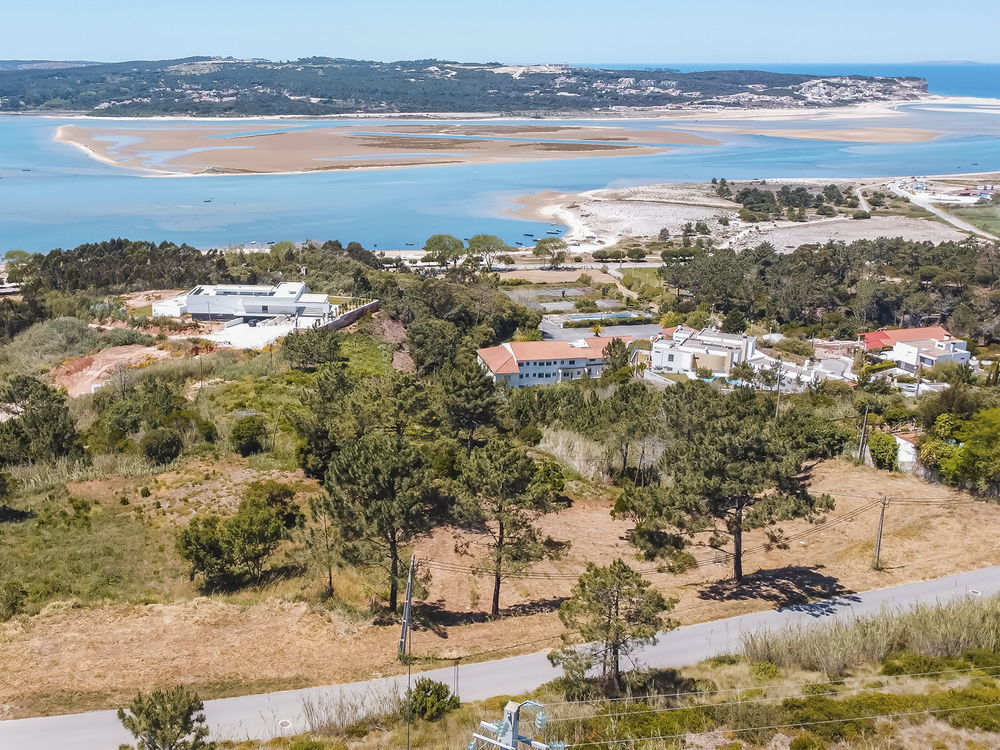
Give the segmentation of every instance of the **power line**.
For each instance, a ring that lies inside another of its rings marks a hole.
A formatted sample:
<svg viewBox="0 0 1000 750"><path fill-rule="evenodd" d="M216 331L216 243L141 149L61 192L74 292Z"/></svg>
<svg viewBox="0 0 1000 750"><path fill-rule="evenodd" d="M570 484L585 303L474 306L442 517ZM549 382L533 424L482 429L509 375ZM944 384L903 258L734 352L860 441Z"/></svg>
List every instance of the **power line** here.
<svg viewBox="0 0 1000 750"><path fill-rule="evenodd" d="M991 703L968 706L886 714L882 714L838 719L834 719L766 726L725 729L725 731L736 733L767 730L790 729L876 719L884 719L945 713L996 707L1000 707L1000 703ZM633 743L653 740L676 739L711 734L718 730L699 732L688 732L679 734L645 737L614 739L605 739L570 745L566 748L588 747L627 743Z"/></svg>

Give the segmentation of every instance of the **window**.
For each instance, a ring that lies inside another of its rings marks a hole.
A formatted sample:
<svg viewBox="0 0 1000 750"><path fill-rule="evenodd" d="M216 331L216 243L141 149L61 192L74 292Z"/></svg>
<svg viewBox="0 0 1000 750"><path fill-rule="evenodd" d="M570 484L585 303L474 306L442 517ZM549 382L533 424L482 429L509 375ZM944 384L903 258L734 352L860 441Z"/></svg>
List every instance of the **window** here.
<svg viewBox="0 0 1000 750"><path fill-rule="evenodd" d="M262 305L261 310L261 311L265 313L269 311L268 305Z"/></svg>
<svg viewBox="0 0 1000 750"><path fill-rule="evenodd" d="M669 354L667 358L668 363L669 362L673 362L674 360L674 356L673 354Z"/></svg>

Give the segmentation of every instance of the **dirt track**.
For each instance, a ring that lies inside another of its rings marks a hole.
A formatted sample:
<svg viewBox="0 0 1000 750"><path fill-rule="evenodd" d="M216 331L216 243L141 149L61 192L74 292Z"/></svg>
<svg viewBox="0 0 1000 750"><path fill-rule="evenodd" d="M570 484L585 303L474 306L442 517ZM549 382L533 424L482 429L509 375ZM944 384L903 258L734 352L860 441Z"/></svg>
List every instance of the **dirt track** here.
<svg viewBox="0 0 1000 750"><path fill-rule="evenodd" d="M67 362L51 371L50 378L55 385L66 388L69 396L74 397L90 393L107 382L116 368L141 366L149 362L169 357L168 353L154 347L136 344L109 348L93 354Z"/></svg>

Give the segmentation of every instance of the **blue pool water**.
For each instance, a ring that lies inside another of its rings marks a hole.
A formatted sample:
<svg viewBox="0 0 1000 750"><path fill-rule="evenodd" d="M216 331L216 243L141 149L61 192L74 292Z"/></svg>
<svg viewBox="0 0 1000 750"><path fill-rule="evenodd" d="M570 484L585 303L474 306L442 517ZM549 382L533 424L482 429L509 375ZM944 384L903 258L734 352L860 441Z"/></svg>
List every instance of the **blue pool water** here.
<svg viewBox="0 0 1000 750"><path fill-rule="evenodd" d="M880 126L927 128L943 135L922 143L863 143L781 138L781 129L810 127L809 123L754 121L753 126L773 127L773 136L727 135L705 131L703 135L725 141L720 145L678 147L658 155L567 159L541 162L477 164L300 174L196 177L151 177L96 161L74 146L52 141L60 123L106 127L109 122L23 116L0 116L0 252L15 248L41 251L119 236L162 241L187 242L200 247L220 247L283 239L356 240L373 249L396 249L420 245L432 233L445 232L465 238L479 232L497 234L513 245L529 232L542 237L554 227L511 216L512 198L546 190L575 192L605 187L664 182L706 181L712 178L843 177L907 175L1000 170L999 109L924 103L907 105L893 118L830 120L815 126L826 129ZM610 124L642 130L658 127L667 121L596 120L595 124ZM289 128L292 122L257 120L245 124L247 133ZM164 128L171 123L128 121L127 128ZM345 123L295 121L294 127L336 127ZM697 120L676 123L690 132L699 132Z"/></svg>

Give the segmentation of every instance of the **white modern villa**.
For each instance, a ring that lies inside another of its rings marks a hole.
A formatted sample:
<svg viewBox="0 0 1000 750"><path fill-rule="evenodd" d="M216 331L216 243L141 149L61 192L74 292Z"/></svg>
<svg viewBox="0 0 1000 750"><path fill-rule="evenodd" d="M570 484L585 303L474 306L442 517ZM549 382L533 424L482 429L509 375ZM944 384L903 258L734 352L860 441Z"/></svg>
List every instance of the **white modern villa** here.
<svg viewBox="0 0 1000 750"><path fill-rule="evenodd" d="M714 377L727 377L733 365L749 360L755 356L755 338L743 335L722 333L710 328L698 330L681 325L664 331L663 337L653 342L649 357L650 368L653 372L683 374L693 378L700 367L710 371Z"/></svg>
<svg viewBox="0 0 1000 750"><path fill-rule="evenodd" d="M228 321L240 318L253 319L264 319L282 316L314 318L322 319L334 312L335 306L330 303L327 294L310 294L308 288L303 282L284 282L274 286L252 285L200 285L185 294L153 303L152 310L153 317L177 317L188 314L197 319Z"/></svg>

